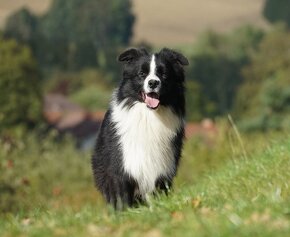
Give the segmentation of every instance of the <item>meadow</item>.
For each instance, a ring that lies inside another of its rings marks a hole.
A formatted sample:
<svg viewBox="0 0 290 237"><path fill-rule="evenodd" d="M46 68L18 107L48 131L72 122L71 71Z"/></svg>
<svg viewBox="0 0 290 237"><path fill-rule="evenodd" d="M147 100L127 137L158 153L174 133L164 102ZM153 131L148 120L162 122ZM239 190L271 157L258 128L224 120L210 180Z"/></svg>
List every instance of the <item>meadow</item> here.
<svg viewBox="0 0 290 237"><path fill-rule="evenodd" d="M76 150L70 138L55 143L54 133L44 139L31 135L21 142L2 142L0 151L1 191L1 198L0 237L23 236L161 236L288 236L290 229L290 189L289 184L290 176L289 167L290 139L288 135L266 134L241 135L231 127L227 125L218 134L214 142L206 143L196 137L186 140L181 166L173 189L168 196L162 195L152 198L150 205L126 210L121 212L116 212L106 205L101 197L94 187L90 167L90 152L83 153Z"/></svg>

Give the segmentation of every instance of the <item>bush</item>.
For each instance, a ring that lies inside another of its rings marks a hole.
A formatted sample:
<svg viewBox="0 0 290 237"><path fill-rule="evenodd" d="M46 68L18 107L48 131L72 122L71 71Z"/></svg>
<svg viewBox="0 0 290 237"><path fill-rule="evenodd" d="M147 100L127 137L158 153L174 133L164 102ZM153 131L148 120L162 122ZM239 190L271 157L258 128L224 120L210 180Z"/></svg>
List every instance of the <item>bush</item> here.
<svg viewBox="0 0 290 237"><path fill-rule="evenodd" d="M55 72L45 81L44 88L45 92L48 93L52 92L67 95L71 95L87 87L98 87L101 89L106 91L111 90L113 85L114 85L112 77L110 75L106 74L99 70L91 69L85 69L78 72L67 72L59 71Z"/></svg>
<svg viewBox="0 0 290 237"><path fill-rule="evenodd" d="M243 77L241 73L241 68L249 62L249 56L251 52L255 50L258 44L262 39L264 34L261 30L253 28L249 26L245 26L227 35L218 34L213 32L208 32L200 38L195 47L194 53L190 60L190 67L188 71L188 78L196 82L199 86L204 101L209 104L197 108L203 116L212 117L223 115L229 112L233 107L237 90L243 81Z"/></svg>
<svg viewBox="0 0 290 237"><path fill-rule="evenodd" d="M214 105L208 101L207 100L202 94L201 92L200 85L196 82L192 80L188 80L186 83L186 119L189 121L198 121L202 120L204 115L206 114L210 114L214 109Z"/></svg>
<svg viewBox="0 0 290 237"><path fill-rule="evenodd" d="M39 137L32 133L26 136L23 140L17 139L12 140L4 139L0 140L0 192L1 196L0 201L0 213L7 212L20 213L31 209L44 207L49 208L55 205L61 205L61 201L69 202L77 198L80 199L82 195L86 195L90 186L89 192L94 193L90 166L89 155L78 152L74 147L74 142L67 138L61 141L56 142L56 133L52 132L45 137ZM64 201L63 198L64 192L66 196Z"/></svg>
<svg viewBox="0 0 290 237"><path fill-rule="evenodd" d="M45 91L48 93L59 93L67 96L73 101L82 106L82 107L91 111L101 110L105 110L108 106L114 84L111 77L106 75L100 71L92 69L86 69L76 73L70 73L60 72L54 73L52 77L46 80L45 86Z"/></svg>
<svg viewBox="0 0 290 237"><path fill-rule="evenodd" d="M266 130L271 129L283 129L290 128L289 124L290 106L290 92L289 88L290 82L289 76L290 70L290 57L288 52L290 47L290 33L280 28L269 33L261 43L257 53L252 55L250 64L244 68L243 73L245 78L245 82L240 89L238 95L235 108L236 116L241 118L240 123L241 127L249 130L258 129Z"/></svg>
<svg viewBox="0 0 290 237"><path fill-rule="evenodd" d="M27 47L19 45L13 40L6 40L0 39L0 134L5 130L18 126L22 126L26 128L32 127L41 121L41 105L42 101L41 92L41 81L38 72L37 66L31 53Z"/></svg>
<svg viewBox="0 0 290 237"><path fill-rule="evenodd" d="M111 96L111 92L110 91L106 91L99 87L93 86L95 87L88 87L84 88L73 94L70 97L73 101L82 106L82 107L91 111L96 111L100 110L104 111L107 110Z"/></svg>

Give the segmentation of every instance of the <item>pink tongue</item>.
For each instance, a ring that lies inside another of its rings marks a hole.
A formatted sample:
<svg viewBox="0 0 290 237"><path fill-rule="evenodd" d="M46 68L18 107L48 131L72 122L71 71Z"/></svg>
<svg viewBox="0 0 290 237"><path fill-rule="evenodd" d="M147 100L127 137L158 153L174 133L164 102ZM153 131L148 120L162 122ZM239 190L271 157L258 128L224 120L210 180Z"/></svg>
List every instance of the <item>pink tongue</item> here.
<svg viewBox="0 0 290 237"><path fill-rule="evenodd" d="M146 94L145 97L145 102L147 105L149 107L153 109L157 108L160 102L158 98L155 98L150 96Z"/></svg>

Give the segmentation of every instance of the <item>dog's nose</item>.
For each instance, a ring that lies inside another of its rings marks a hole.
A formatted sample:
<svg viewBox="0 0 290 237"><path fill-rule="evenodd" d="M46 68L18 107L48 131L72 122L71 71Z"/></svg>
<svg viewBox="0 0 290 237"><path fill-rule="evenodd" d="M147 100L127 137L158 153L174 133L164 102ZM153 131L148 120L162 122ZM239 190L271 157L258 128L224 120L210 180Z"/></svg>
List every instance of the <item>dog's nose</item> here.
<svg viewBox="0 0 290 237"><path fill-rule="evenodd" d="M152 79L148 81L149 88L151 89L155 89L160 83L160 81Z"/></svg>

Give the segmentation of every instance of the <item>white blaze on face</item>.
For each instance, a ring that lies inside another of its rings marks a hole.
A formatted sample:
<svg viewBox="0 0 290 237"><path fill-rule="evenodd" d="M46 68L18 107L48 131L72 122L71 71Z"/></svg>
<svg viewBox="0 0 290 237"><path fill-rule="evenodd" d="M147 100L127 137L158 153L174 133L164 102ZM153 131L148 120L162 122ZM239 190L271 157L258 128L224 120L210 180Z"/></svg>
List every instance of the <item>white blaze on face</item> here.
<svg viewBox="0 0 290 237"><path fill-rule="evenodd" d="M148 75L145 79L144 84L144 92L147 93L154 92L158 93L161 87L161 82L159 78L156 74L156 63L155 56L153 53L150 63L150 70ZM159 81L159 85L154 89L152 90L149 86L149 82L150 80L154 80Z"/></svg>

